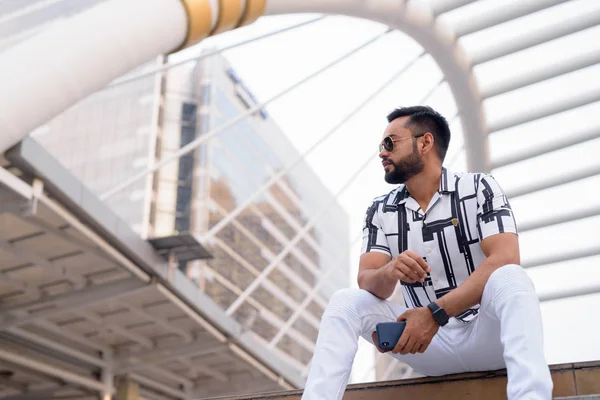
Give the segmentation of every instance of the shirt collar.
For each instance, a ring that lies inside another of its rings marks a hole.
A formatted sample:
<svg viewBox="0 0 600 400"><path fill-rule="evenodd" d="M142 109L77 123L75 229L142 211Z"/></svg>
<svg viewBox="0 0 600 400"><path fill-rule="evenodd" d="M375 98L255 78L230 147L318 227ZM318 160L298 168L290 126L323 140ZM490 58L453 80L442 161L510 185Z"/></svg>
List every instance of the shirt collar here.
<svg viewBox="0 0 600 400"><path fill-rule="evenodd" d="M439 194L454 192L455 190L455 184L456 178L454 173L442 166L442 173L440 181L440 186L438 190Z"/></svg>
<svg viewBox="0 0 600 400"><path fill-rule="evenodd" d="M442 166L440 182L438 193L442 194L446 194L455 191L455 174L451 171ZM409 197L411 197L405 184L401 184L396 190L397 192L394 198L392 203L396 205L400 205L405 203Z"/></svg>

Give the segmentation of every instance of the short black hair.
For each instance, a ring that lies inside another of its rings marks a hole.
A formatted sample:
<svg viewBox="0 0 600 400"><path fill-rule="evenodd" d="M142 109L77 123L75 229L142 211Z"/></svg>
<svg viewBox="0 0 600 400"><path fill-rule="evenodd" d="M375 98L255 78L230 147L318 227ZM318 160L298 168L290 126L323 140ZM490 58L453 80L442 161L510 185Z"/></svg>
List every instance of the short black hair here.
<svg viewBox="0 0 600 400"><path fill-rule="evenodd" d="M450 143L451 134L447 120L439 113L430 107L426 106L411 106L396 109L386 117L389 123L400 117L411 116L404 126L412 131L415 136L429 132L434 136L434 141L436 149L441 161L443 162Z"/></svg>

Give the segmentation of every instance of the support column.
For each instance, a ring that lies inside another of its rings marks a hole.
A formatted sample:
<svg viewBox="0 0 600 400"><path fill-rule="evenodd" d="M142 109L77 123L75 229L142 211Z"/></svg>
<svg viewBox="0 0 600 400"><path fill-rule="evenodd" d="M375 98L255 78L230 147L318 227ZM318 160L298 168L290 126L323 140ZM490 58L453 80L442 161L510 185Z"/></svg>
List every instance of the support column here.
<svg viewBox="0 0 600 400"><path fill-rule="evenodd" d="M114 392L114 373L112 351L106 351L101 355L105 362L105 365L101 373L101 378L104 388L101 393L99 398L102 400L112 400L112 396Z"/></svg>
<svg viewBox="0 0 600 400"><path fill-rule="evenodd" d="M116 400L140 400L139 389L139 384L133 381L126 377L122 377L117 381Z"/></svg>
<svg viewBox="0 0 600 400"><path fill-rule="evenodd" d="M150 144L148 154L148 161L150 166L159 161L162 139L162 131L164 119L164 108L167 79L166 78L167 72L162 70L155 73L153 99L153 110L151 126L151 133ZM158 173L153 173L146 176L146 181L142 235L145 240L151 237L156 237L155 230L157 210L156 191L158 183L157 176ZM157 57L156 61L157 67L163 68L166 63L166 57L162 55ZM105 200L101 196L101 200Z"/></svg>

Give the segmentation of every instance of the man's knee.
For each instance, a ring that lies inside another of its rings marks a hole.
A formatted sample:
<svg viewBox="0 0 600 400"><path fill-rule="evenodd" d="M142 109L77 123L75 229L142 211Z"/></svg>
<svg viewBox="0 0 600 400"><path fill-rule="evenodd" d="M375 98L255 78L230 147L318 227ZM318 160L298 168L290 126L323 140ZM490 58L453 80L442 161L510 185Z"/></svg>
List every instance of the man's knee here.
<svg viewBox="0 0 600 400"><path fill-rule="evenodd" d="M351 288L345 288L337 291L332 295L324 315L345 315L357 316L359 310L371 303L375 301L379 301L379 299L366 290Z"/></svg>
<svg viewBox="0 0 600 400"><path fill-rule="evenodd" d="M525 271L521 266L514 264L509 264L496 269L490 276L486 285L486 290L489 291L494 292L494 298L516 292L535 292L533 284L531 280Z"/></svg>

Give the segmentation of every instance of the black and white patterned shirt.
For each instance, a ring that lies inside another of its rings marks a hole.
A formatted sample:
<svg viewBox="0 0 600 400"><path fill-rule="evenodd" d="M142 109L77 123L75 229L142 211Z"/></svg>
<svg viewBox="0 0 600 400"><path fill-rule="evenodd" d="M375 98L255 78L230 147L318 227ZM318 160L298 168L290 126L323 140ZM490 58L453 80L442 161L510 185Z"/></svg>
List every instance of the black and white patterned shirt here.
<svg viewBox="0 0 600 400"><path fill-rule="evenodd" d="M382 252L394 258L406 250L412 250L424 258L431 269L424 283L419 282L412 284L401 282L405 301L408 308L425 306L462 284L485 258L479 242L492 235L506 232L517 233L516 223L507 197L492 176L485 174L463 173L453 173L443 167L439 190L434 195L425 214L405 185L401 185L386 195L376 198L367 211L363 233L362 253L369 252ZM455 317L464 322L472 320L477 315L479 306L475 306Z"/></svg>

